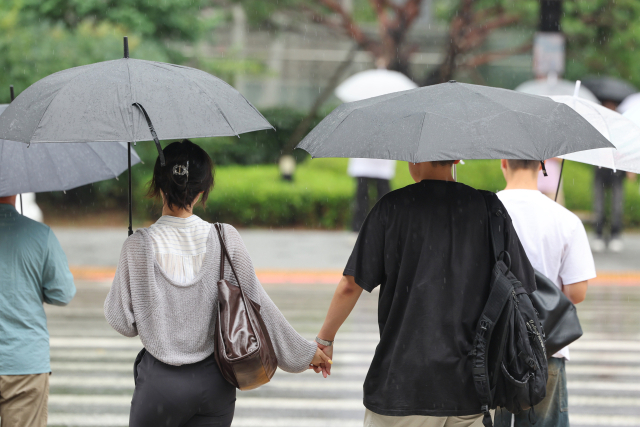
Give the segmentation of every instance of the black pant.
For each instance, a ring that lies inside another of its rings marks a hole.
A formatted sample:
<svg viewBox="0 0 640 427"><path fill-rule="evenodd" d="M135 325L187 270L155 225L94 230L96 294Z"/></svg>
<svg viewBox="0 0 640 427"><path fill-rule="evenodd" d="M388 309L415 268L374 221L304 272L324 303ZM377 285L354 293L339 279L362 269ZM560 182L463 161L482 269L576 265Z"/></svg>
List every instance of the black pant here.
<svg viewBox="0 0 640 427"><path fill-rule="evenodd" d="M376 190L376 201L386 194L390 191L390 185L389 180L374 178L356 177L357 183L356 196L355 203L355 207L352 224L352 230L358 233L371 208L369 197L369 187L371 184L375 184Z"/></svg>
<svg viewBox="0 0 640 427"><path fill-rule="evenodd" d="M594 189L594 207L596 231L598 237L602 238L604 230L605 220L605 190L611 189L611 238L618 238L622 230L623 222L624 188L624 181L626 174L624 171L613 172L613 170L605 168L596 168L595 172Z"/></svg>
<svg viewBox="0 0 640 427"><path fill-rule="evenodd" d="M235 406L236 388L223 378L213 355L198 363L179 366L168 365L156 359L146 351L136 369L137 373L135 389L131 406L129 427L229 427L233 419Z"/></svg>

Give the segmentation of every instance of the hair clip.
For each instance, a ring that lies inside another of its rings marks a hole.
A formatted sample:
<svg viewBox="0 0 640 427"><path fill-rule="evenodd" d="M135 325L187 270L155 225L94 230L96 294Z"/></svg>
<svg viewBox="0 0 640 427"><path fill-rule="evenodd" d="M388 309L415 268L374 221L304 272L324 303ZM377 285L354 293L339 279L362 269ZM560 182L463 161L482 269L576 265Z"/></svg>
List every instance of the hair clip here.
<svg viewBox="0 0 640 427"><path fill-rule="evenodd" d="M187 179L189 174L188 169L189 165L189 161L187 161L186 166L182 165L174 165L173 168L173 175L187 175Z"/></svg>

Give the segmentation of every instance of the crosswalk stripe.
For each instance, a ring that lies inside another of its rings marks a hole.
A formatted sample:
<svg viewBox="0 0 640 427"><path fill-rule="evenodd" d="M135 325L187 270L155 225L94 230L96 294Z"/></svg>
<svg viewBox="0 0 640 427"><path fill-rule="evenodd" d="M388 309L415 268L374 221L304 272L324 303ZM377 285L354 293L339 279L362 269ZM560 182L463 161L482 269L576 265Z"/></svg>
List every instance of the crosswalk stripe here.
<svg viewBox="0 0 640 427"><path fill-rule="evenodd" d="M123 348L139 349L143 346L139 339L90 337L51 337L50 344L52 348L58 348L62 347L69 348ZM596 350L612 352L617 351L640 351L640 342L619 340L603 341L581 341L579 340L570 346L570 349L581 350ZM336 344L336 348L347 350L373 351L379 342L374 341L344 342Z"/></svg>
<svg viewBox="0 0 640 427"><path fill-rule="evenodd" d="M318 376L314 377L308 376L299 380L287 380L274 378L271 382L263 386L264 389L273 388L291 390L316 390L320 391L337 390L362 391L363 381L344 380L334 381L330 379L325 380ZM76 376L52 375L50 379L51 387L71 387L100 389L121 388L134 389L133 377L87 376ZM640 391L640 383L603 381L595 380L593 381L569 381L567 385L569 390L596 390L619 391Z"/></svg>
<svg viewBox="0 0 640 427"><path fill-rule="evenodd" d="M246 418L236 417L233 422L233 427L298 427L302 426L307 427L362 427L364 421L351 419L322 418L287 418L283 417L271 418ZM124 415L104 414L94 414L90 415L78 414L67 414L58 413L49 415L48 425L53 426L62 425L72 427L81 426L86 427L109 426L128 426L129 417Z"/></svg>
<svg viewBox="0 0 640 427"><path fill-rule="evenodd" d="M131 373L133 368L133 358L128 360L119 362L70 362L52 361L51 366L54 372L66 371L79 372L106 372ZM566 369L569 374L578 375L599 375L640 376L640 366L591 365L584 364L574 365L568 363ZM363 376L368 372L370 366L345 366L338 361L332 369L332 373L337 374L345 374Z"/></svg>
<svg viewBox="0 0 640 427"><path fill-rule="evenodd" d="M604 426L640 426L640 417L636 416L614 415L603 415L581 414L569 414L570 424L572 425L576 424L581 425Z"/></svg>
<svg viewBox="0 0 640 427"><path fill-rule="evenodd" d="M364 408L362 399L314 399L292 398L263 398L245 397L239 393L236 404L236 408L259 409L314 409L318 407L325 407L334 410L360 410ZM104 406L129 408L131 401L132 395L108 395L56 394L49 397L50 406ZM582 406L593 406L640 407L640 398L572 395L569 398L569 405L571 409Z"/></svg>

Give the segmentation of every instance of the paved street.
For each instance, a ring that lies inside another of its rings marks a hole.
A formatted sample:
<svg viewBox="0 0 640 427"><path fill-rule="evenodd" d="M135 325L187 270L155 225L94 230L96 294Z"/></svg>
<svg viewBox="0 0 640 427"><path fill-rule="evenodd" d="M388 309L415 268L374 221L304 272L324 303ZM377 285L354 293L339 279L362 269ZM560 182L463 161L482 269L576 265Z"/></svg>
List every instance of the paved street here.
<svg viewBox="0 0 640 427"><path fill-rule="evenodd" d="M106 324L101 308L111 282L103 278L98 280L77 280L78 295L68 307L47 307L51 337L52 370L49 425L54 426L126 426L133 387L132 366L136 354L142 346L138 340L121 337ZM628 286L616 286L604 283L590 288L587 300L577 307L586 335L571 348L572 361L567 364L571 426L640 426L640 332L636 329L640 321L640 291L634 272L640 268L611 254L598 257L598 270L631 272L631 279L620 279L614 273L608 281L619 280ZM234 426L354 427L363 425L362 383L378 340L376 321L376 294L364 296L337 338L334 373L328 380L311 372L295 375L279 371L271 383L255 391L239 392ZM354 241L350 233L297 231L277 232L249 230L241 231L267 291L289 320L305 337L312 339L320 326L342 267ZM106 275L117 260L120 245L126 234L126 230L87 230L55 229L73 266L85 273L92 268ZM634 236L628 242L629 252L624 258L638 260ZM278 284L279 277L299 280L295 283ZM272 272L294 271L292 276L278 276Z"/></svg>

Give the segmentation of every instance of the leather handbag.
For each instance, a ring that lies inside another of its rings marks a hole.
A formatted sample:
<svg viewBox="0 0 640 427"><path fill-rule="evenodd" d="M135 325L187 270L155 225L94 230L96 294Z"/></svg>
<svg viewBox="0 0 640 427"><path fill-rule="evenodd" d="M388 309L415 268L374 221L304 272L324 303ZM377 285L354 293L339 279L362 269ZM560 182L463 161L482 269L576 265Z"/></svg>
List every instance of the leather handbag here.
<svg viewBox="0 0 640 427"><path fill-rule="evenodd" d="M265 324L260 314L261 306L245 296L239 279L225 244L222 226L216 222L215 226L220 242L221 250L220 277L218 283L218 312L215 330L215 358L224 378L240 390L251 390L269 382L277 368L277 358ZM235 286L224 280L224 271L225 257L227 260L239 286Z"/></svg>
<svg viewBox="0 0 640 427"><path fill-rule="evenodd" d="M532 302L539 313L539 317L546 335L546 341L547 357L550 357L568 345L580 338L583 334L575 306L551 280L535 269L535 277L537 290L530 295Z"/></svg>

